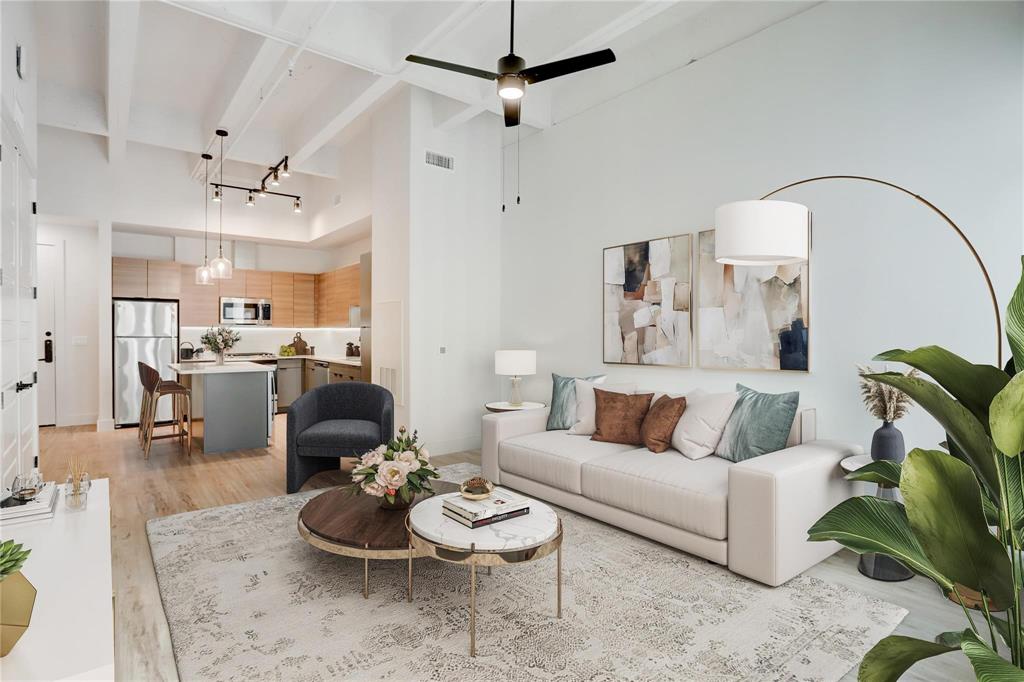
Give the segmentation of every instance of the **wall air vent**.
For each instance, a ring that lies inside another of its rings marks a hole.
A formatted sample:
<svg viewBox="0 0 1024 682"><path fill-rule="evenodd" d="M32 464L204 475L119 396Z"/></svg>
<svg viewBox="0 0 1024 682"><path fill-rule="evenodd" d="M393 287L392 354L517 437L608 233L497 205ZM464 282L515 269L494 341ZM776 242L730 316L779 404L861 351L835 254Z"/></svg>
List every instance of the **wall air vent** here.
<svg viewBox="0 0 1024 682"><path fill-rule="evenodd" d="M426 164L447 170L452 171L454 170L454 157L444 155L427 150L425 154L425 160Z"/></svg>

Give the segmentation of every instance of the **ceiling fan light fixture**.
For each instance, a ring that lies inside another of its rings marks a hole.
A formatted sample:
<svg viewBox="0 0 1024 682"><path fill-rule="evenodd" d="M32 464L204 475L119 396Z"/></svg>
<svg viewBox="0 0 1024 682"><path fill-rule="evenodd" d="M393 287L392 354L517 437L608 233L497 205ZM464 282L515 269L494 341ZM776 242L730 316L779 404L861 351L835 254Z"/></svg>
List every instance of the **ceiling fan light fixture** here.
<svg viewBox="0 0 1024 682"><path fill-rule="evenodd" d="M511 100L516 100L523 97L525 87L523 81L518 75L512 74L505 74L498 77L498 94L502 99Z"/></svg>

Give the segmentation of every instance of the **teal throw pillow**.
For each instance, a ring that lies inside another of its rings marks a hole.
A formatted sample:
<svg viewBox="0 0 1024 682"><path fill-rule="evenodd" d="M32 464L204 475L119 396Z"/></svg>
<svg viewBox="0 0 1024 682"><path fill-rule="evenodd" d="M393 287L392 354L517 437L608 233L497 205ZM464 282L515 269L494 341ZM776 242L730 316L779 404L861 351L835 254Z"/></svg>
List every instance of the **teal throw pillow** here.
<svg viewBox="0 0 1024 682"><path fill-rule="evenodd" d="M563 430L571 428L577 422L576 413L575 377L565 377L552 373L552 379L553 385L550 411L547 424L547 430ZM606 375L596 375L582 378L588 381L598 382L604 379Z"/></svg>
<svg viewBox="0 0 1024 682"><path fill-rule="evenodd" d="M785 448L799 404L799 392L776 394L761 393L737 383L738 399L714 454L736 463Z"/></svg>

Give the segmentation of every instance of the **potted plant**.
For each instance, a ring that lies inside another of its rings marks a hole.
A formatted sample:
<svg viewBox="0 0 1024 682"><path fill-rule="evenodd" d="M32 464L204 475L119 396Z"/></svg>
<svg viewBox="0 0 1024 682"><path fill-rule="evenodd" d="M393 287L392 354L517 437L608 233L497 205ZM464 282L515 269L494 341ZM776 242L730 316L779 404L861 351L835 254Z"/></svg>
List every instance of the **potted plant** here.
<svg viewBox="0 0 1024 682"><path fill-rule="evenodd" d="M1024 275L1008 304L1006 330L1014 361L1005 369L972 363L940 347L929 346L910 351L898 349L879 354L877 360L903 362L935 380L897 373L870 374L868 378L900 389L936 419L948 435L941 449L913 449L904 462L874 461L847 476L851 479L899 486L904 502L859 496L843 501L819 520L808 530L811 541L834 540L858 553L874 552L892 557L936 583L942 595L962 607L966 622L963 630L937 634L933 641L893 634L877 643L860 663L859 679L877 681L896 680L918 660L959 650L967 656L979 680L1024 680L1024 614L1020 605L1024 583L1024 462L1024 372L1014 373L1013 368L1024 368Z"/></svg>
<svg viewBox="0 0 1024 682"><path fill-rule="evenodd" d="M898 388L871 378L872 371L869 367L861 366L858 370L862 399L866 408L876 418L883 422L873 435L871 445L871 456L873 460L886 460L902 462L905 456L905 446L902 433L895 427L894 422L905 416L909 408L913 403L909 396ZM906 376L917 376L917 370L911 367Z"/></svg>
<svg viewBox="0 0 1024 682"><path fill-rule="evenodd" d="M417 493L431 491L430 479L439 477L438 471L430 463L428 449L418 444L418 437L415 430L410 437L405 427L400 427L398 437L364 454L352 475L352 491L356 494L364 494L376 497L381 507L387 509L407 509Z"/></svg>
<svg viewBox="0 0 1024 682"><path fill-rule="evenodd" d="M217 328L210 328L201 336L200 340L203 347L216 354L216 365L223 365L225 352L231 349L239 342L241 337L239 333L227 327L222 326Z"/></svg>
<svg viewBox="0 0 1024 682"><path fill-rule="evenodd" d="M23 549L21 544L17 544L11 539L0 544L0 657L6 656L12 649L29 626L36 596L36 589L20 571L31 550Z"/></svg>

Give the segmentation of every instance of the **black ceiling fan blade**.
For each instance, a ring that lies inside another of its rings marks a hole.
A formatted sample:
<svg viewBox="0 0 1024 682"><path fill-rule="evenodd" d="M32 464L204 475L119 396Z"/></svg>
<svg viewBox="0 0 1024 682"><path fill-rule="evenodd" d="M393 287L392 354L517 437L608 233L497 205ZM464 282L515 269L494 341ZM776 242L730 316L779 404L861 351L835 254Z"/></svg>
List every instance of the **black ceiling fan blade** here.
<svg viewBox="0 0 1024 682"><path fill-rule="evenodd" d="M502 99L503 105L505 127L514 127L520 125L521 99Z"/></svg>
<svg viewBox="0 0 1024 682"><path fill-rule="evenodd" d="M407 55L406 61L460 73L488 80L496 80L499 76L499 74L489 71L472 67L451 63L429 58L415 55Z"/></svg>
<svg viewBox="0 0 1024 682"><path fill-rule="evenodd" d="M590 53L527 68L518 74L525 79L527 83L532 84L611 63L617 59L611 49L606 49Z"/></svg>

